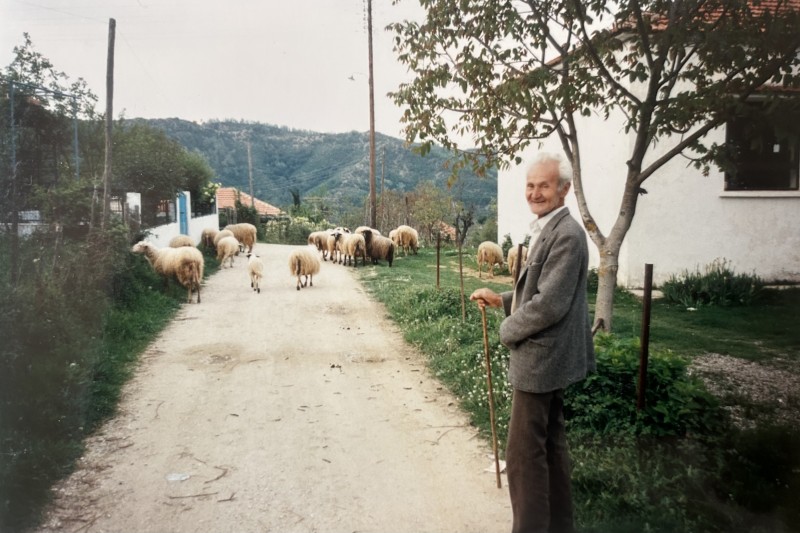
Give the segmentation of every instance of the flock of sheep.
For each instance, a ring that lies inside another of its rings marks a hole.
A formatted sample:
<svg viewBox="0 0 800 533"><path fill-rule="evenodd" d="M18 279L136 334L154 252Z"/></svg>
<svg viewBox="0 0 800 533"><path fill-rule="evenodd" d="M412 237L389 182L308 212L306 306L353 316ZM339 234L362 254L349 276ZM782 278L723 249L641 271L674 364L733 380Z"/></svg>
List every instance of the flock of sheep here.
<svg viewBox="0 0 800 533"><path fill-rule="evenodd" d="M498 244L491 241L484 241L478 246L477 258L479 277L482 277L482 269L485 264L490 278L494 278L494 265L498 265L502 270L504 263L504 258L502 248ZM519 249L518 246L512 246L509 250L505 261L508 265L510 273L513 279L516 279ZM526 246L522 246L522 259L523 263L527 259L528 249Z"/></svg>
<svg viewBox="0 0 800 533"><path fill-rule="evenodd" d="M297 248L290 253L288 264L291 275L297 278L296 290L313 285L313 276L319 273L321 260L356 267L360 257L364 266L369 258L373 265L385 260L391 268L396 251L403 250L404 255L416 254L419 247L419 236L415 228L402 224L384 237L378 230L362 225L353 231L342 227L310 233L307 244L314 246L318 253L314 253L310 248ZM203 255L187 235L179 235L171 240L168 247L158 248L149 242L141 241L132 247L132 252L143 254L153 269L166 280L173 278L188 290L187 302L191 302L193 292L197 293L197 303L200 303L200 287L203 276L204 262ZM248 272L252 289L260 294L260 282L263 276L264 266L262 260L252 251L256 240L256 226L247 223L229 225L220 231L208 228L202 231L201 244L207 249L214 248L222 269L228 264L232 269L235 255L245 252L248 260ZM494 242L484 241L479 245L477 257L480 278L484 264L488 267L489 276L494 278L494 264L503 267L504 259L501 247ZM513 277L515 277L517 246L509 250L507 261ZM523 259L527 252L527 248L523 248Z"/></svg>

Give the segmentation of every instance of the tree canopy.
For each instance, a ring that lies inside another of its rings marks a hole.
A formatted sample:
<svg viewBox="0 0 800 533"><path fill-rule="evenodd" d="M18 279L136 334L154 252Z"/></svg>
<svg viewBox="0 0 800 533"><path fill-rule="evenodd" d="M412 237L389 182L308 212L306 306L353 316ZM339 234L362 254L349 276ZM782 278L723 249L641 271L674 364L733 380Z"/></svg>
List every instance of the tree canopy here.
<svg viewBox="0 0 800 533"><path fill-rule="evenodd" d="M600 252L600 282L596 315L609 329L619 250L632 221L642 184L679 153L688 157L705 172L713 164L726 164L725 143L707 142L706 133L748 110L746 105L755 94L771 104L766 106L773 113L797 102L783 98L786 88L796 90L799 84L800 8L796 0L760 2L753 0L557 0L497 1L419 0L427 12L424 22L404 21L392 25L398 56L416 75L392 94L402 108L406 141L445 146L458 154L458 166L471 165L474 171L521 162L522 150L551 136L556 138L574 167L574 186L583 223ZM625 134L633 138L626 166L618 171L626 177L617 218L611 228L599 228L584 196L579 131L583 117L608 118L611 114L621 117Z"/></svg>

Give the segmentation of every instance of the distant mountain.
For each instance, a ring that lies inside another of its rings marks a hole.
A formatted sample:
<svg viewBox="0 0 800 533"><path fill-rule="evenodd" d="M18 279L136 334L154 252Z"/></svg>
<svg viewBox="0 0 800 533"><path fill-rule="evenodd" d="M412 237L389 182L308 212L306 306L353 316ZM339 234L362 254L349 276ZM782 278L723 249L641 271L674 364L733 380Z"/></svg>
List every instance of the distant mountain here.
<svg viewBox="0 0 800 533"><path fill-rule="evenodd" d="M286 206L292 203L292 190L299 192L301 198L324 197L341 204L362 205L369 192L369 132L330 134L298 130L253 122L217 121L200 124L175 118L167 119L133 119L161 129L188 149L204 155L224 186L233 186L249 193L248 157L246 139L250 140L253 175L253 189L256 197L277 206ZM468 205L474 205L478 213L485 213L497 190L497 175L494 171L485 178L479 178L467 170L461 173L457 184L450 190L446 184L450 171L444 167L450 153L437 147L424 157L407 148L402 140L376 133L376 188L380 194L382 180L384 189L405 192L413 190L420 182L431 181Z"/></svg>

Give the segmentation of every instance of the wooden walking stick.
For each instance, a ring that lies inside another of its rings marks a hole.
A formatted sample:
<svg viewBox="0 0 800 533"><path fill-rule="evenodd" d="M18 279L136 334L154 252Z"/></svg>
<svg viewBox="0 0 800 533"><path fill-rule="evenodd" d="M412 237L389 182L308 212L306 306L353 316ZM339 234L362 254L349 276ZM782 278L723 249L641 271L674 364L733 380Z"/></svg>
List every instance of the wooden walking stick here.
<svg viewBox="0 0 800 533"><path fill-rule="evenodd" d="M499 460L497 438L495 426L495 414L493 390L491 375L491 363L488 339L487 322L485 306L480 306L482 319L483 335L487 374L488 396L490 411L490 421L495 462L497 488L502 488Z"/></svg>

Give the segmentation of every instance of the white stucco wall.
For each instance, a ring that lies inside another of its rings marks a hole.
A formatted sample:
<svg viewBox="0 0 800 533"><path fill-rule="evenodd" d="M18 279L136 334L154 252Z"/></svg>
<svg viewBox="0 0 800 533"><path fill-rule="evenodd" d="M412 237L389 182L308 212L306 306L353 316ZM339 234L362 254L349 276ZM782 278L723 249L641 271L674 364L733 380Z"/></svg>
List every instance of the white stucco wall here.
<svg viewBox="0 0 800 533"><path fill-rule="evenodd" d="M724 173L715 169L705 178L699 170L688 166L688 160L677 156L643 185L649 194L640 197L635 222L628 235L630 250L628 262L654 263L654 281L659 283L685 270L701 271L716 259L726 260L735 273L754 273L768 281L783 280L800 281L800 229L795 218L800 211L800 192L724 192ZM631 269L626 285L639 286L643 283L643 272ZM711 138L721 142L724 137L724 127L712 133Z"/></svg>
<svg viewBox="0 0 800 533"><path fill-rule="evenodd" d="M180 223L176 221L172 223L162 225L148 229L148 233L147 240L157 246L162 247L168 246L171 239L180 234ZM211 228L219 230L219 217L217 212L213 214L200 217L189 218L188 223L188 234L197 246L200 242L202 233L205 228ZM191 200L190 193L185 192L186 196L187 206L191 206Z"/></svg>
<svg viewBox="0 0 800 533"><path fill-rule="evenodd" d="M643 284L645 262L654 264L654 282L657 286L671 275L703 268L716 259L725 259L736 273L755 273L767 281L781 280L800 281L800 228L795 219L800 210L800 192L724 193L724 174L714 170L706 178L683 157L676 157L643 184L648 193L640 196L635 216L620 253L618 281L621 286L636 288ZM619 120L596 118L579 123L585 193L589 208L602 232L607 235L617 217L626 171L625 162L631 151L632 137L622 131ZM532 216L524 199L524 180L527 163L498 173L498 242L508 233L516 243L524 237ZM573 190L567 197L567 204L573 216L581 221ZM600 264L596 246L589 240L592 267ZM554 139L548 139L541 149L560 151L560 144ZM652 150L650 160L667 147L666 142ZM529 160L539 147L533 147L523 155L523 160ZM722 136L725 132L721 129L712 134Z"/></svg>

